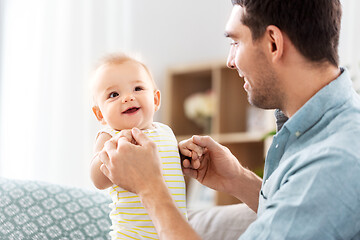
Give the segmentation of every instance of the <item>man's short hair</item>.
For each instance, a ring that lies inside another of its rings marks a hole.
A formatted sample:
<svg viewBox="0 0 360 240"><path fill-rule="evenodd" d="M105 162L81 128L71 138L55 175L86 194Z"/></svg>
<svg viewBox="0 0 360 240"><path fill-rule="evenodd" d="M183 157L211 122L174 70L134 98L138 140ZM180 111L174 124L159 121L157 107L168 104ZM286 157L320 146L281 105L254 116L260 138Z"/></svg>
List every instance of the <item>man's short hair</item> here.
<svg viewBox="0 0 360 240"><path fill-rule="evenodd" d="M338 47L341 23L341 14L342 16L341 4L339 0L232 0L232 4L241 6L245 9L243 17L240 20L243 24L249 27L254 41L263 36L267 26L274 25L286 34L300 53L308 59L314 62L320 62L327 61L338 67L339 58L338 53Z"/></svg>

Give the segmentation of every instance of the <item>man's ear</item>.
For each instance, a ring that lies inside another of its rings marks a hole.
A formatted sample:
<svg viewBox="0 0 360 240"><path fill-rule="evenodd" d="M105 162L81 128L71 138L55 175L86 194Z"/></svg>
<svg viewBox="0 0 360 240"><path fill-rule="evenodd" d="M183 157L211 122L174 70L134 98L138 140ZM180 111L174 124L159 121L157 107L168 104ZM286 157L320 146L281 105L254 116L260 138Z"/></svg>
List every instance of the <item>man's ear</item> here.
<svg viewBox="0 0 360 240"><path fill-rule="evenodd" d="M278 61L283 57L284 45L284 33L277 27L273 25L269 25L266 29L265 36L266 43L267 45L268 53L270 53L271 58L272 62L274 62Z"/></svg>
<svg viewBox="0 0 360 240"><path fill-rule="evenodd" d="M155 90L154 93L154 99L155 111L156 111L160 108L161 102L161 95L159 90Z"/></svg>
<svg viewBox="0 0 360 240"><path fill-rule="evenodd" d="M104 119L100 109L98 106L94 106L93 105L92 110L95 115L97 119L101 124L105 125L106 123L105 119Z"/></svg>

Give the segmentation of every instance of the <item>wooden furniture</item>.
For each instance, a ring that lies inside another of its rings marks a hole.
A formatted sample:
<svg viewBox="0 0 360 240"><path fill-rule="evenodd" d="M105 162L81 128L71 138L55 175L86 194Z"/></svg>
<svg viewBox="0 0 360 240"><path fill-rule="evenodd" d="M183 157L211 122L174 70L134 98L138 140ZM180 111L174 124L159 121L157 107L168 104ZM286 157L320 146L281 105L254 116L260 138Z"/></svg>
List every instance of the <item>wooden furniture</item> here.
<svg viewBox="0 0 360 240"><path fill-rule="evenodd" d="M242 165L252 170L258 170L263 168L265 152L265 147L263 137L265 133L264 130L257 131L256 129L249 132L248 125L249 109L255 107L251 107L247 100L247 94L243 88L244 81L239 76L237 71L227 68L223 62L221 63L212 63L197 65L173 67L169 70L164 100L162 100L164 112L164 122L168 124L173 130L179 141L189 138L195 134L203 134L205 130L186 117L184 109L184 102L187 97L195 93L204 92L211 89L214 92L216 100L215 109L215 115L213 116L210 135L221 144L229 148L234 155L238 158ZM238 200L223 193L217 193L216 196L215 204L220 205L230 204L239 202Z"/></svg>

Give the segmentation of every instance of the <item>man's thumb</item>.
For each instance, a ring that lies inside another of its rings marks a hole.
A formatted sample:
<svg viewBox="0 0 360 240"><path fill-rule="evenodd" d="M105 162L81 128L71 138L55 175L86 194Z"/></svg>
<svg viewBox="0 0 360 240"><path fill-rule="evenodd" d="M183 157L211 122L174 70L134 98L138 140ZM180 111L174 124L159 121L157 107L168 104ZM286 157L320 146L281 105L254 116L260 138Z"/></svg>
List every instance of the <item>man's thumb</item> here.
<svg viewBox="0 0 360 240"><path fill-rule="evenodd" d="M216 143L210 136L202 136L194 135L192 138L193 142L201 147L207 148L210 149L216 145L217 145L217 141Z"/></svg>
<svg viewBox="0 0 360 240"><path fill-rule="evenodd" d="M132 130L132 134L134 139L137 143L137 144L142 146L146 144L149 140L147 136L141 131L137 128L133 128Z"/></svg>

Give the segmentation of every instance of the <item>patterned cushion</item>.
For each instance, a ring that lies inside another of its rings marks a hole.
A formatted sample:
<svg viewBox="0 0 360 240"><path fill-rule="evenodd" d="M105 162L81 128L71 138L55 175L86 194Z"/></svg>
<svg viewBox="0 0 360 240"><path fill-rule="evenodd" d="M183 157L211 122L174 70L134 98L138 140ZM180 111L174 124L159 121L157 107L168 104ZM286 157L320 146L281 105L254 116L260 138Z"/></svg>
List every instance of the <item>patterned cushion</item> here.
<svg viewBox="0 0 360 240"><path fill-rule="evenodd" d="M108 216L109 210L110 197L100 192L67 187L42 182L13 180L0 178L0 239L12 239L16 240L25 239L41 240L50 239L74 239L78 240L85 239L110 239L109 235L110 221Z"/></svg>

